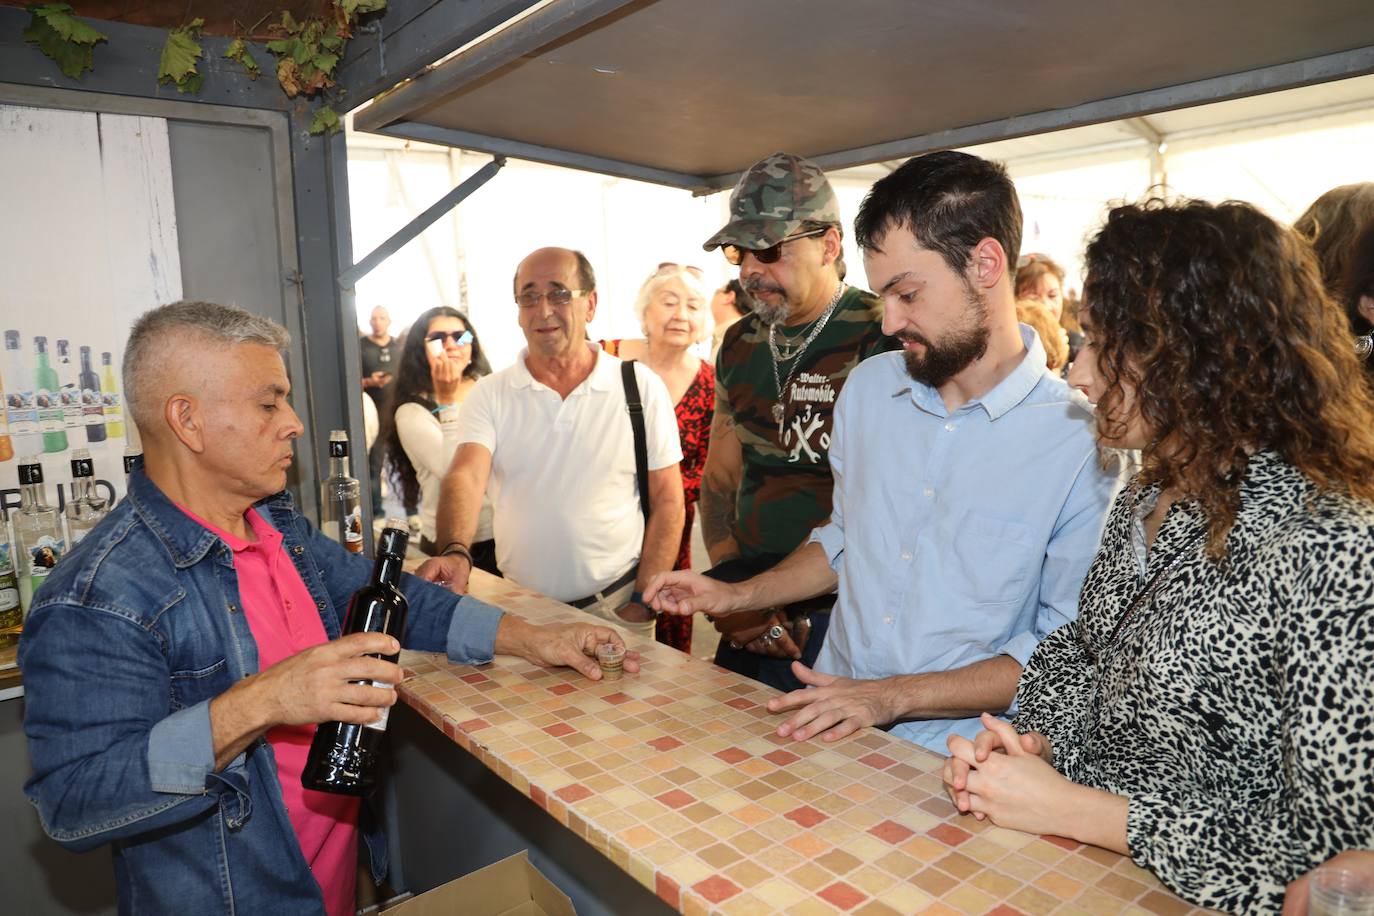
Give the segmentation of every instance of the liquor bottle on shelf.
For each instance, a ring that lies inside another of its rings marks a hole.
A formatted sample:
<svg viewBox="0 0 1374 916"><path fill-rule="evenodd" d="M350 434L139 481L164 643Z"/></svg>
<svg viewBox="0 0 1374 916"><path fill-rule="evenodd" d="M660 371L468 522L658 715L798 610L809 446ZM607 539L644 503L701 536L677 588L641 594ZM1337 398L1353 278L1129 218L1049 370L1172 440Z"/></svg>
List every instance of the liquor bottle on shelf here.
<svg viewBox="0 0 1374 916"><path fill-rule="evenodd" d="M32 379L23 356L19 330L6 330L4 334L5 342L5 362L3 371L6 382L6 412L13 451L21 455L42 451L43 441L38 421L38 415L34 391L31 383Z"/></svg>
<svg viewBox="0 0 1374 916"><path fill-rule="evenodd" d="M317 727L302 775L302 785L307 789L353 795L367 795L376 784L380 749L387 725L387 710L383 709L379 720L365 725L337 722L322 723ZM409 537L406 521L391 519L380 536L372 575L369 581L352 596L343 627L343 635L364 632L386 633L401 641L409 604L398 586ZM377 656L396 663L398 655ZM390 687L395 685L373 682L374 686Z"/></svg>
<svg viewBox="0 0 1374 916"><path fill-rule="evenodd" d="M101 385L103 415L108 437L120 438L124 437L124 428L122 404L112 365L112 353L103 351L101 355L102 364Z"/></svg>
<svg viewBox="0 0 1374 916"><path fill-rule="evenodd" d="M87 449L75 449L71 457L72 482L70 495L65 506L65 512L70 546L75 547L108 513L108 500L96 493L92 458Z"/></svg>
<svg viewBox="0 0 1374 916"><path fill-rule="evenodd" d="M126 485L129 477L135 468L141 463L142 455L141 448L132 443L128 443L125 448L123 458L123 467L126 478Z"/></svg>
<svg viewBox="0 0 1374 916"><path fill-rule="evenodd" d="M38 335L34 339L36 361L35 374L35 397L42 434L44 453L59 453L67 450L68 446L63 405L61 401L61 387L56 370L51 365L48 353L47 337Z"/></svg>
<svg viewBox="0 0 1374 916"><path fill-rule="evenodd" d="M349 474L349 443L345 430L332 430L327 450L330 461L329 477L322 483L321 512L322 532L355 553L363 553L363 539L359 481Z"/></svg>
<svg viewBox="0 0 1374 916"><path fill-rule="evenodd" d="M7 461L14 457L13 444L9 432L9 427L7 402L4 391L4 381L3 368L0 368L0 462ZM0 517L4 513L0 511Z"/></svg>
<svg viewBox="0 0 1374 916"><path fill-rule="evenodd" d="M60 399L63 409L65 426L69 440L74 442L76 434L84 425L81 401L81 395L76 366L72 358L70 342L64 339L57 339L55 346L55 359L61 393Z"/></svg>
<svg viewBox="0 0 1374 916"><path fill-rule="evenodd" d="M92 367L90 346L83 346L79 348L80 358L79 384L81 389L82 410L88 442L105 441L106 433L100 379Z"/></svg>
<svg viewBox="0 0 1374 916"><path fill-rule="evenodd" d="M2 512L0 512L0 648L5 648L15 645L22 627L22 609L18 584L15 572L15 563Z"/></svg>
<svg viewBox="0 0 1374 916"><path fill-rule="evenodd" d="M21 486L21 504L13 513L15 567L22 605L26 610L30 607L33 595L65 553L66 545L63 536L60 514L57 509L47 505L44 489L42 466L37 455L19 459L18 475Z"/></svg>

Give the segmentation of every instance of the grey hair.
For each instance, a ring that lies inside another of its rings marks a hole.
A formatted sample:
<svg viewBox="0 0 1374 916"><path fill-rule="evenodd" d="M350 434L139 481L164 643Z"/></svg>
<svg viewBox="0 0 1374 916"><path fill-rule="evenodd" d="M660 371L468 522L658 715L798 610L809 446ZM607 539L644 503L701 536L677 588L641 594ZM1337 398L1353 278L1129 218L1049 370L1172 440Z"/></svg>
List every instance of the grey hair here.
<svg viewBox="0 0 1374 916"><path fill-rule="evenodd" d="M152 429L161 406L151 402L150 388L163 363L157 351L165 339L178 334L190 334L212 344L233 345L248 343L265 345L279 351L288 349L291 337L284 327L272 320L237 307L201 301L182 300L153 309L140 316L133 325L124 353L122 368L127 409L142 433Z"/></svg>
<svg viewBox="0 0 1374 916"><path fill-rule="evenodd" d="M709 306L712 296L703 279L687 268L677 265L663 266L654 273L642 284L634 303L634 310L637 318L643 328L646 310L653 297L663 285L673 280L679 280L689 292L702 300L703 326L701 335L694 343L710 339L714 326L714 320Z"/></svg>

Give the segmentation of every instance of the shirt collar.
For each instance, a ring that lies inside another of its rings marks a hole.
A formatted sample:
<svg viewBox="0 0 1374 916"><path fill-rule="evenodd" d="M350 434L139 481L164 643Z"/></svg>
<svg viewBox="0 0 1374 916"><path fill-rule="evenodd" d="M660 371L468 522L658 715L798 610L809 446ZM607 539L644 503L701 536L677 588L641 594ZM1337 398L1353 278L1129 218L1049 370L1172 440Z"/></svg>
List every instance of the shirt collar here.
<svg viewBox="0 0 1374 916"><path fill-rule="evenodd" d="M605 353L600 346L588 340L586 344L593 354L595 361L592 372L578 387L585 385L596 391L610 390L617 380L619 360ZM512 386L519 388L530 388L552 390L532 376L526 364L529 353L528 347L521 349L512 368L513 373Z"/></svg>
<svg viewBox="0 0 1374 916"><path fill-rule="evenodd" d="M166 546L175 565L179 568L187 568L202 560L220 538L212 531L180 510L148 477L141 464L130 475L127 496L134 510L148 527ZM279 506L289 510L293 507L290 494L284 491L260 501L257 505L269 510Z"/></svg>
<svg viewBox="0 0 1374 916"><path fill-rule="evenodd" d="M236 554L252 549L260 549L273 554L282 539L282 535L265 520L259 511L250 508L244 516L256 540L249 541L239 537L203 519L185 507L175 504L185 515L217 536Z"/></svg>
<svg viewBox="0 0 1374 916"><path fill-rule="evenodd" d="M1027 325L1018 324L1018 329L1027 352L1022 360L1009 375L983 396L972 400L959 409L981 406L992 421L996 420L1022 402L1034 389L1043 376L1049 375L1044 347L1037 333ZM904 371L904 361L893 360L893 367L903 380L901 386L893 391L893 397L909 394L918 408L938 416L945 416L949 414L937 389L914 380Z"/></svg>

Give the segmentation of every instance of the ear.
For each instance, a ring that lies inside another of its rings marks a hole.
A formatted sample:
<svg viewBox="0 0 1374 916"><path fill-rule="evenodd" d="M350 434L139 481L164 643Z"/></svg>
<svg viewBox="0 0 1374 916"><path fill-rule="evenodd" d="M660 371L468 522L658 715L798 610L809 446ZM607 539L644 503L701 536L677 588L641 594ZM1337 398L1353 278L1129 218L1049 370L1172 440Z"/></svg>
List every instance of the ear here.
<svg viewBox="0 0 1374 916"><path fill-rule="evenodd" d="M837 261L842 254L843 248L839 230L832 227L822 236L823 250L823 265L828 265Z"/></svg>
<svg viewBox="0 0 1374 916"><path fill-rule="evenodd" d="M1009 279L1007 258L1004 250L998 241L990 237L985 237L973 247L967 272L968 278L977 289L990 289L1003 279Z"/></svg>
<svg viewBox="0 0 1374 916"><path fill-rule="evenodd" d="M199 454L205 450L205 430L198 403L193 396L185 394L175 394L168 399L164 408L164 419L173 435L191 452Z"/></svg>
<svg viewBox="0 0 1374 916"><path fill-rule="evenodd" d="M589 324L593 320L598 302L597 292L593 291L587 295L588 304L585 319L585 323Z"/></svg>
<svg viewBox="0 0 1374 916"><path fill-rule="evenodd" d="M1357 309L1360 315L1372 326L1374 326L1374 296L1366 295L1361 295L1358 302Z"/></svg>

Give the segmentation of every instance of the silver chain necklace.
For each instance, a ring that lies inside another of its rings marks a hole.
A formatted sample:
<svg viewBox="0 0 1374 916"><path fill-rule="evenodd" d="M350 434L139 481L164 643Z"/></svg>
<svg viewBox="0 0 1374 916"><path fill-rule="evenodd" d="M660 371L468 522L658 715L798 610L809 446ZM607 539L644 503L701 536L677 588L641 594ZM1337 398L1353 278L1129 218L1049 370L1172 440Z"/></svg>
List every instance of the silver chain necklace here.
<svg viewBox="0 0 1374 916"><path fill-rule="evenodd" d="M777 333L776 325L769 325L768 342L773 359L771 363L777 391L777 400L771 409L772 418L777 422L779 439L783 436L786 411L784 404L784 395L803 355L810 345L827 325L846 289L846 284L840 282L835 293L823 312L816 320L812 329L792 351L789 347L789 356L780 356L776 341ZM778 363L789 359L793 360L785 377L780 379L778 367Z"/></svg>

